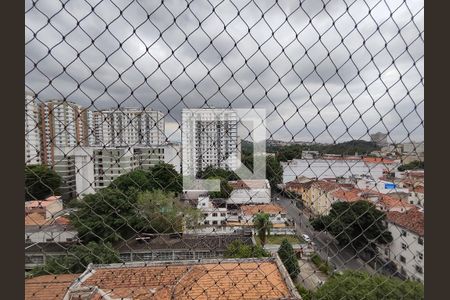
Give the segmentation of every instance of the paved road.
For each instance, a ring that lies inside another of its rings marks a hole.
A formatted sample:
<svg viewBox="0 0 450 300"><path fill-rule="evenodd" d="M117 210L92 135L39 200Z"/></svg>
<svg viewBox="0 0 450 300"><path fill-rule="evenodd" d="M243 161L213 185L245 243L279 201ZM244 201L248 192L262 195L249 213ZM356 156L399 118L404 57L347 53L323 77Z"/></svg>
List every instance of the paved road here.
<svg viewBox="0 0 450 300"><path fill-rule="evenodd" d="M361 259L357 258L354 250L349 246L344 248L338 245L334 238L324 232L318 232L313 229L309 222L309 217L306 212L304 212L295 206L292 199L284 198L280 197L280 200L274 201L287 209L288 214L291 219L295 220L296 226L302 234L306 234L311 238L315 245L315 250L319 253L322 258L327 258L335 266L337 271L348 269L359 270L364 270L374 274L376 271L364 263Z"/></svg>

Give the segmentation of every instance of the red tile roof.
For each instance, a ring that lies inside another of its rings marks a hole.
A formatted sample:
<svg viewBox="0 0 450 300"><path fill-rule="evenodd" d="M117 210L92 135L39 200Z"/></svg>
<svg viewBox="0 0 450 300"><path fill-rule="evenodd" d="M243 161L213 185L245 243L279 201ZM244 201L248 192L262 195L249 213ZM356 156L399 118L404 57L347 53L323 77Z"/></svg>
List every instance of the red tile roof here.
<svg viewBox="0 0 450 300"><path fill-rule="evenodd" d="M312 187L323 190L327 192L340 188L339 184L338 184L334 182L325 181L319 180L320 181L315 181L312 185Z"/></svg>
<svg viewBox="0 0 450 300"><path fill-rule="evenodd" d="M340 201L353 202L363 199L360 197L360 193L363 191L359 189L355 189L347 190L340 189L335 191L334 191L330 194L334 197L340 200Z"/></svg>
<svg viewBox="0 0 450 300"><path fill-rule="evenodd" d="M40 276L25 280L25 300L51 300L55 299L62 300L72 282L81 274L63 274L61 275L48 275Z"/></svg>
<svg viewBox="0 0 450 300"><path fill-rule="evenodd" d="M396 161L390 159L375 157L364 157L363 160L364 162L369 163L381 163L388 164L392 164Z"/></svg>
<svg viewBox="0 0 450 300"><path fill-rule="evenodd" d="M406 229L419 235L420 236L424 236L424 213L418 209L414 208L402 213L398 212L387 212L387 220Z"/></svg>
<svg viewBox="0 0 450 300"><path fill-rule="evenodd" d="M271 204L261 204L259 205L243 205L241 206L241 210L244 215L254 215L260 212L267 213L286 213L286 209L283 207L279 205Z"/></svg>
<svg viewBox="0 0 450 300"><path fill-rule="evenodd" d="M203 263L177 264L133 265L117 266L93 266L91 272L86 272L84 279L82 275L80 284L71 287L75 290L81 287L97 287L113 299L119 298L142 299L202 299L277 299L294 299L275 261L267 259L266 260L238 261L226 261Z"/></svg>
<svg viewBox="0 0 450 300"><path fill-rule="evenodd" d="M262 189L267 188L268 184L267 180L259 179L255 180L244 180L230 181L228 182L230 186L234 189Z"/></svg>

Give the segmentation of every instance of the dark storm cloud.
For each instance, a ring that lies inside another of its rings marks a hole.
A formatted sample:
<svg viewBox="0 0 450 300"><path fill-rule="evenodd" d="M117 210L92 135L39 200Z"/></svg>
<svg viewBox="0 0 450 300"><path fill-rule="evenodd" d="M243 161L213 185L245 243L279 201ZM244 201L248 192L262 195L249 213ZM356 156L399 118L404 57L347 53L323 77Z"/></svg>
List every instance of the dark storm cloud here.
<svg viewBox="0 0 450 300"><path fill-rule="evenodd" d="M201 107L266 108L268 113L269 135L276 139L330 141L354 138L368 138L367 131L389 131L391 139L402 141L412 131L411 139L423 139L423 32L423 1L345 1L335 0L324 2L311 0L303 1L299 7L299 1L184 1L180 0L160 1L66 1L63 8L58 0L40 0L33 6L31 1L26 1L25 58L26 88L37 93L40 100L65 97L94 109L122 106L149 106L167 113L167 135L178 140L181 109L187 107Z"/></svg>

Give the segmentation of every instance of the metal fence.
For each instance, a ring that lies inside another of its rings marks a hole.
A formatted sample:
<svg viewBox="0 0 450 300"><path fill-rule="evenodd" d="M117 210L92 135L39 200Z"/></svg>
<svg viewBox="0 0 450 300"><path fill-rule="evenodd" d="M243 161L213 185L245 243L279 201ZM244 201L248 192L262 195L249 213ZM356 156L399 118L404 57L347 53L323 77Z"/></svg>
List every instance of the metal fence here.
<svg viewBox="0 0 450 300"><path fill-rule="evenodd" d="M423 299L424 261L424 140L424 1L351 1L341 0L271 1L167 0L158 1L46 0L25 0L25 269L27 298L97 297L104 299L301 299Z"/></svg>

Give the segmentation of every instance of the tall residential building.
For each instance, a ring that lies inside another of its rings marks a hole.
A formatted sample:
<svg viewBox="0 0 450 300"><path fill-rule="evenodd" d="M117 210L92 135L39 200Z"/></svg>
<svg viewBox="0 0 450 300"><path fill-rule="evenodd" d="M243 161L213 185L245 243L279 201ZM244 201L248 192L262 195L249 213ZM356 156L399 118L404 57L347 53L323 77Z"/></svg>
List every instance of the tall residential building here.
<svg viewBox="0 0 450 300"><path fill-rule="evenodd" d="M122 146L128 146L130 147L138 145L148 146L153 145L160 145L165 143L165 136L164 132L165 128L164 117L163 113L149 108L145 109L133 108L121 108L108 110L98 111L94 113L93 130L95 138L95 144L109 147Z"/></svg>
<svg viewBox="0 0 450 300"><path fill-rule="evenodd" d="M25 93L25 163L28 165L36 164L40 164L41 160L40 153L40 146L41 148L39 129L39 115L38 106L35 101L35 97L30 93Z"/></svg>
<svg viewBox="0 0 450 300"><path fill-rule="evenodd" d="M176 144L161 145L148 147L137 146L135 147L109 147L105 148L95 147L93 151L94 189L97 190L109 186L110 183L118 177L131 171L137 169L147 170L159 163L164 162L173 165L176 171L180 172L181 161L180 152L180 146Z"/></svg>
<svg viewBox="0 0 450 300"><path fill-rule="evenodd" d="M217 167L227 169L236 170L238 166L239 150L237 128L238 130L238 120L237 113L230 109L182 109L182 143L183 175L195 176L199 171L204 169L209 166Z"/></svg>
<svg viewBox="0 0 450 300"><path fill-rule="evenodd" d="M63 198L69 200L80 197L81 198L90 193L95 193L94 186L95 186L94 171L94 161L93 154L94 148L85 146L81 147L67 147L55 149L55 162L53 167L56 173L60 175L63 181L61 188L61 194Z"/></svg>
<svg viewBox="0 0 450 300"><path fill-rule="evenodd" d="M69 147L84 146L88 146L90 142L93 142L93 137L89 127L93 125L93 116L91 111L75 103L64 100L51 100L40 104L39 110L41 131L41 155L43 163L53 165L55 161L55 149Z"/></svg>

